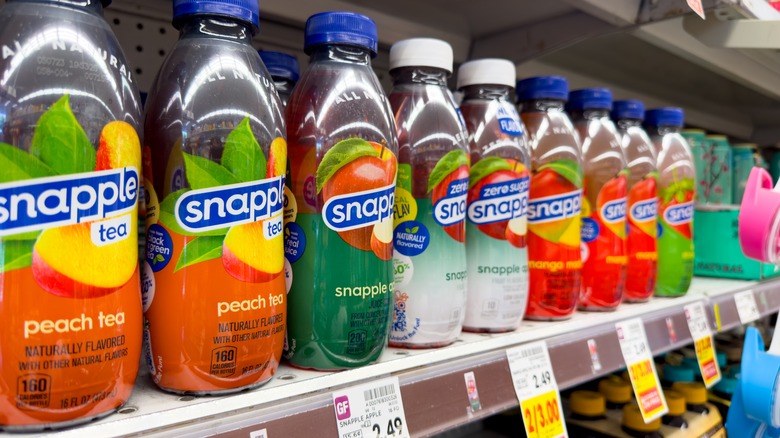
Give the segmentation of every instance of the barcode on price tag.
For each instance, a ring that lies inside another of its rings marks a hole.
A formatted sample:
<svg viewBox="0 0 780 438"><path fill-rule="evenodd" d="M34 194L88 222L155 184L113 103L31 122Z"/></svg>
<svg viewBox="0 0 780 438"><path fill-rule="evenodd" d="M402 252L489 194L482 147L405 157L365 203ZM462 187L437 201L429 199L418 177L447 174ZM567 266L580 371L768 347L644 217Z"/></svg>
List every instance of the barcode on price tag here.
<svg viewBox="0 0 780 438"><path fill-rule="evenodd" d="M666 414L668 409L661 387L652 357L642 320L638 318L616 323L616 329L622 352L641 413L645 421L649 422Z"/></svg>
<svg viewBox="0 0 780 438"><path fill-rule="evenodd" d="M694 343L697 359L704 382L707 388L709 388L721 380L721 374L715 353L712 336L707 318L702 303L696 303L686 306L684 310L688 324Z"/></svg>
<svg viewBox="0 0 780 438"><path fill-rule="evenodd" d="M545 342L541 341L508 349L506 352L516 394L520 404L526 433L529 438L555 438L568 436L564 420L559 391L552 367L548 350Z"/></svg>
<svg viewBox="0 0 780 438"><path fill-rule="evenodd" d="M375 437L380 438L406 438L410 437L407 427L398 378L392 377L339 391L332 393L339 437L343 438Z"/></svg>
<svg viewBox="0 0 780 438"><path fill-rule="evenodd" d="M741 324L747 324L758 319L760 315L753 291L749 290L735 294L735 301Z"/></svg>

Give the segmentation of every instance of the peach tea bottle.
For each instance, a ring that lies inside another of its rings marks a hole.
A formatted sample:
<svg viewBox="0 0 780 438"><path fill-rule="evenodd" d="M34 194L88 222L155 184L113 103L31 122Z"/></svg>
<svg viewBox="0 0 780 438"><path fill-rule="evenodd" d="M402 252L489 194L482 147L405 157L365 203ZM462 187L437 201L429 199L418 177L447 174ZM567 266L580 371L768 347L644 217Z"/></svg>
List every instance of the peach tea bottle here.
<svg viewBox="0 0 780 438"><path fill-rule="evenodd" d="M102 14L109 1L42 1L20 0L6 3L0 10L0 43L2 50L0 92L0 322L0 431L33 431L68 426L109 414L121 406L129 397L136 378L140 356L142 318L139 279L137 215L141 180L141 148L139 138L140 105L133 72Z"/></svg>
<svg viewBox="0 0 780 438"><path fill-rule="evenodd" d="M178 0L174 2L174 25L180 30L180 38L164 62L149 95L144 134L152 170L145 183L148 193L146 261L144 271L144 305L146 313L147 360L154 382L164 390L180 393L209 394L226 393L261 384L272 377L282 356L287 310L284 268L282 209L286 166L286 146L281 104L271 79L251 41L259 23L257 1Z"/></svg>
<svg viewBox="0 0 780 438"><path fill-rule="evenodd" d="M368 364L378 359L387 342L394 288L393 261L393 211L397 162L396 130L388 101L370 64L377 51L376 25L369 17L349 12L325 12L310 17L306 23L305 50L310 56L310 63L294 90L286 110L293 190L297 210L285 229L285 252L292 266L292 288L290 292L290 318L286 356L293 366L324 370L352 368Z"/></svg>

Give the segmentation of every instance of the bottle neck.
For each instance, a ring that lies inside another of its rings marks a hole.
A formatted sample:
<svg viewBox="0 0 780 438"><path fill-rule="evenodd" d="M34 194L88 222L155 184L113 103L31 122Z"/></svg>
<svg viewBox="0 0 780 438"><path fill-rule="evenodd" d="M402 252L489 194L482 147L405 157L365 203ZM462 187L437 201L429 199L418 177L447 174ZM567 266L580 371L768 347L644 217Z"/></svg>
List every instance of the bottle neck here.
<svg viewBox="0 0 780 438"><path fill-rule="evenodd" d="M73 8L85 10L96 13L102 16L103 12L102 0L57 0L54 2L58 5L68 6ZM49 0L6 0L10 3L53 3Z"/></svg>
<svg viewBox="0 0 780 438"><path fill-rule="evenodd" d="M625 129L633 127L641 127L642 121L639 119L618 119L616 122L617 126L621 129Z"/></svg>
<svg viewBox="0 0 780 438"><path fill-rule="evenodd" d="M468 86L462 88L464 95L463 99L466 100L472 99L485 100L510 100L510 96L513 89L512 87L502 85L486 84L476 84Z"/></svg>
<svg viewBox="0 0 780 438"><path fill-rule="evenodd" d="M433 85L446 87L449 72L443 69L433 67L413 66L408 67L403 67L394 69L390 72L393 78L393 85L410 84Z"/></svg>
<svg viewBox="0 0 780 438"><path fill-rule="evenodd" d="M675 134L680 132L681 128L680 126L670 125L666 125L662 126L648 126L647 129L650 134L657 135Z"/></svg>
<svg viewBox="0 0 780 438"><path fill-rule="evenodd" d="M535 99L533 100L522 101L522 112L564 112L565 101L556 99Z"/></svg>
<svg viewBox="0 0 780 438"><path fill-rule="evenodd" d="M253 33L249 25L241 21L219 16L195 16L191 17L184 17L180 30L180 39L191 38L217 38L237 42L251 44Z"/></svg>
<svg viewBox="0 0 780 438"><path fill-rule="evenodd" d="M279 92L287 92L287 93L291 92L294 87L296 82L288 78L284 78L276 76L272 76L272 79L276 88Z"/></svg>
<svg viewBox="0 0 780 438"><path fill-rule="evenodd" d="M369 66L371 65L372 53L370 49L360 46L345 44L323 44L313 47L310 57L310 63L325 61L332 61Z"/></svg>
<svg viewBox="0 0 780 438"><path fill-rule="evenodd" d="M609 117L609 110L605 109L587 109L570 111L571 119L574 120L593 120L600 119L605 117Z"/></svg>

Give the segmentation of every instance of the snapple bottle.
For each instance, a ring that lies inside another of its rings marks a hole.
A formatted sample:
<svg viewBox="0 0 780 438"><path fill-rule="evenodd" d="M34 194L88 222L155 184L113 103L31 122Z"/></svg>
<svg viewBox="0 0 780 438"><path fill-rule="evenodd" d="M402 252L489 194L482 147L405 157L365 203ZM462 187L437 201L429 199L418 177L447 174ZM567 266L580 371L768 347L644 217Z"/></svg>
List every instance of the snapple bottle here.
<svg viewBox="0 0 780 438"><path fill-rule="evenodd" d="M687 293L693 275L694 249L692 237L695 188L695 168L689 145L680 133L684 120L684 113L680 108L667 107L651 110L646 113L645 126L654 144L657 157L659 205L658 209L658 270L655 294L659 296L680 296Z"/></svg>
<svg viewBox="0 0 780 438"><path fill-rule="evenodd" d="M582 197L582 154L578 135L563 108L568 97L568 84L565 78L554 76L545 76L525 79L518 82L517 89L518 98L521 105L521 117L528 131L531 148L531 176L528 217L529 297L525 318L539 320L556 320L569 318L575 309L580 291L582 270L583 266L580 247L580 216Z"/></svg>
<svg viewBox="0 0 780 438"><path fill-rule="evenodd" d="M284 106L286 107L293 89L299 78L299 63L295 56L285 53L269 51L258 51L259 54L264 64L268 70L274 82L275 88Z"/></svg>
<svg viewBox="0 0 780 438"><path fill-rule="evenodd" d="M465 226L467 194L469 189L469 166L467 134L450 92L446 87L447 78L452 72L453 55L451 46L443 40L416 38L397 42L390 48L390 70L394 83L389 98L396 122L399 148L393 232L395 277L394 313L390 338L390 346L417 348L441 347L452 343L461 332L466 301L467 272L466 263Z"/></svg>
<svg viewBox="0 0 780 438"><path fill-rule="evenodd" d="M310 63L294 90L286 111L293 187L297 208L294 221L285 227L285 252L292 265L293 282L290 294L290 318L286 356L292 365L304 368L331 370L359 367L377 360L386 345L394 296L393 237L393 211L397 163L396 128L388 101L370 64L377 51L376 25L369 17L349 12L326 12L311 16L305 25L305 50L310 56Z"/></svg>
<svg viewBox="0 0 780 438"><path fill-rule="evenodd" d="M527 216L530 179L530 154L526 130L510 98L514 91L516 73L513 62L501 59L484 59L465 63L458 70L458 87L464 94L461 110L469 133L471 162L467 232L467 242L469 275L468 296L464 329L469 331L498 332L514 330L518 327L524 315L528 300L528 277Z"/></svg>
<svg viewBox="0 0 780 438"><path fill-rule="evenodd" d="M612 94L607 88L578 89L570 93L567 107L581 140L584 166L583 195L581 216L582 226L581 230L583 269L579 306L582 310L594 310L598 311L613 310L621 303L628 259L626 253L626 215L628 187L625 157L621 145L621 138L609 116L612 106Z"/></svg>
<svg viewBox="0 0 780 438"><path fill-rule="evenodd" d="M0 42L3 52L0 68L4 73L0 86L0 244L0 366L0 431L36 431L73 425L106 415L120 407L129 397L136 378L141 350L142 311L139 278L137 217L141 171L141 150L139 136L140 105L135 79L118 42L102 16L108 0L59 1L19 0L6 3L0 10Z"/></svg>
<svg viewBox="0 0 780 438"><path fill-rule="evenodd" d="M161 389L177 393L210 394L227 393L259 385L272 378L282 356L287 315L282 226L283 193L286 165L286 144L281 102L273 90L273 83L251 42L258 27L258 3L253 0L176 0L173 4L174 25L180 30L180 38L165 60L149 94L145 124L145 160L150 162L151 172L145 172L147 195L147 243L143 277L148 367L155 382Z"/></svg>
<svg viewBox="0 0 780 438"><path fill-rule="evenodd" d="M622 146L628 166L628 182L629 186L627 212L628 229L627 244L628 265L623 300L629 302L645 302L654 294L657 272L657 179L658 175L655 148L641 125L645 115L644 103L637 100L622 100L614 102L611 115L622 137Z"/></svg>

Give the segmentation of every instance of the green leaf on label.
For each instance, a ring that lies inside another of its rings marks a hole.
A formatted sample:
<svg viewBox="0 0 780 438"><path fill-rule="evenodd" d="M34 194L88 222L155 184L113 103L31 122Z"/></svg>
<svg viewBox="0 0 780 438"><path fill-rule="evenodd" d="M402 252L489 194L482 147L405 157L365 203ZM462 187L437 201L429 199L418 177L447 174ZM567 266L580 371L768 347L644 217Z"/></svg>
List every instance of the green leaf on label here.
<svg viewBox="0 0 780 438"><path fill-rule="evenodd" d="M412 234L416 234L419 230L419 226L416 226L412 228L411 231Z"/></svg>
<svg viewBox="0 0 780 438"><path fill-rule="evenodd" d="M199 263L218 258L222 256L222 252L223 236L199 236L188 242L184 248L175 267L174 272L189 266Z"/></svg>
<svg viewBox="0 0 780 438"><path fill-rule="evenodd" d="M674 196L676 201L679 203L681 203L685 201L685 196L684 192L679 191L677 192L676 192Z"/></svg>
<svg viewBox="0 0 780 438"><path fill-rule="evenodd" d="M195 233L184 230L178 223L175 216L175 209L176 203L181 196L189 190L185 188L171 193L165 197L163 201L160 205L159 222L163 224L167 228L179 234L187 236L224 236L227 232L229 228L225 228L198 233Z"/></svg>
<svg viewBox="0 0 780 438"><path fill-rule="evenodd" d="M30 152L58 174L68 174L93 171L96 163L96 154L94 146L72 112L69 103L69 95L64 95L39 118L33 137Z"/></svg>
<svg viewBox="0 0 780 438"><path fill-rule="evenodd" d="M548 168L554 171L574 185L577 188L582 188L583 181L582 174L582 168L576 161L565 159L559 159L538 167L538 172Z"/></svg>
<svg viewBox="0 0 780 438"><path fill-rule="evenodd" d="M33 155L29 154L22 150L10 145L4 143L0 143L0 183L5 183L34 178L45 177L55 175L55 171L45 164Z"/></svg>
<svg viewBox="0 0 780 438"><path fill-rule="evenodd" d="M339 142L325 153L320 164L317 169L316 174L317 193L320 193L325 184L339 169L358 158L365 156L380 157L380 152L371 143L359 138L350 138Z"/></svg>
<svg viewBox="0 0 780 438"><path fill-rule="evenodd" d="M22 240L16 241L2 240L0 243L0 252L2 252L2 265L0 265L0 272L6 272L31 266L33 249L35 242L34 240Z"/></svg>
<svg viewBox="0 0 780 438"><path fill-rule="evenodd" d="M36 240L42 231L38 230L36 231L31 231L23 233L6 236L2 238L2 240L15 241Z"/></svg>
<svg viewBox="0 0 780 438"><path fill-rule="evenodd" d="M427 193L429 193L450 174L460 167L468 164L468 157L465 152L459 149L451 151L439 160L429 176Z"/></svg>
<svg viewBox="0 0 780 438"><path fill-rule="evenodd" d="M206 158L193 155L187 153L183 153L187 179L191 188L196 190L225 185L239 183L239 180L226 168Z"/></svg>
<svg viewBox="0 0 780 438"><path fill-rule="evenodd" d="M152 263L156 265L159 262L164 262L165 259L163 255L162 254L157 254L154 258Z"/></svg>
<svg viewBox="0 0 780 438"><path fill-rule="evenodd" d="M471 188L479 182L480 180L493 173L500 170L511 170L512 166L504 159L499 157L485 157L472 166L470 170L470 177L469 188Z"/></svg>
<svg viewBox="0 0 780 438"><path fill-rule="evenodd" d="M248 182L266 178L267 168L267 159L255 137L251 128L248 116L237 126L233 129L227 137L222 157L222 165L228 170L241 182Z"/></svg>
<svg viewBox="0 0 780 438"><path fill-rule="evenodd" d="M412 230L409 228L405 228L405 231L408 233L412 233Z"/></svg>

